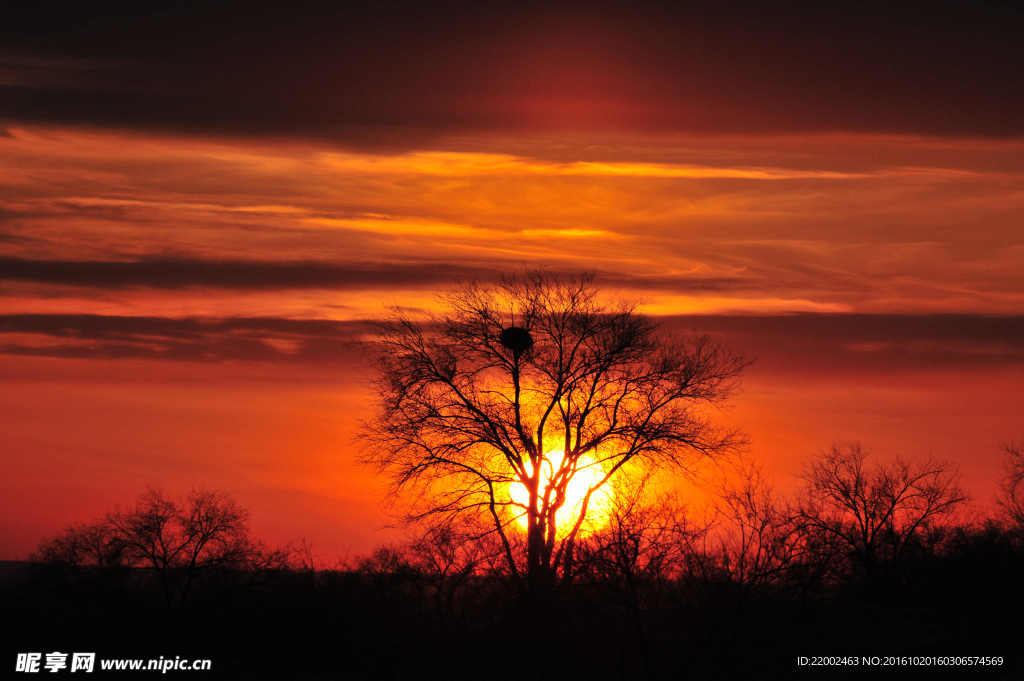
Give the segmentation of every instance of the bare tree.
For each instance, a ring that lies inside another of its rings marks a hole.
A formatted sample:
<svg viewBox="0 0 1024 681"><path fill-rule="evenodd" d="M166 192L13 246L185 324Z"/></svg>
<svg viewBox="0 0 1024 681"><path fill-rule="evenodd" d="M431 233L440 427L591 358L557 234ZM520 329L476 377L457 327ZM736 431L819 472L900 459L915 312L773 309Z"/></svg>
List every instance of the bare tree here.
<svg viewBox="0 0 1024 681"><path fill-rule="evenodd" d="M615 584L627 593L637 608L640 604L642 590L657 589L680 576L694 552L696 542L704 536L708 528L692 523L677 494L670 492L655 495L647 494L648 476L635 483L617 486L608 510L605 526L581 541L577 549L578 556L573 569L599 582Z"/></svg>
<svg viewBox="0 0 1024 681"><path fill-rule="evenodd" d="M429 526L424 532L410 543L406 552L409 562L420 571L432 596L436 614L443 619L453 614L458 595L476 575L487 573L495 557L502 552L496 541L488 541L494 533L468 519L466 521Z"/></svg>
<svg viewBox="0 0 1024 681"><path fill-rule="evenodd" d="M714 533L718 546L717 558L729 577L740 584L755 586L784 583L788 572L802 563L804 550L790 504L780 501L764 477L760 468L747 462L741 462L719 488L715 508L717 519Z"/></svg>
<svg viewBox="0 0 1024 681"><path fill-rule="evenodd" d="M845 448L837 446L815 458L804 472L805 488L798 515L799 524L804 534L815 534L814 541L820 545L831 544L846 553L869 577L882 560L899 557L908 545L937 521L952 514L966 499L957 482L957 475L948 465L932 461L912 464L899 459L890 464L865 465L867 455L858 443Z"/></svg>
<svg viewBox="0 0 1024 681"><path fill-rule="evenodd" d="M318 561L315 555L312 542L308 538L304 537L299 540L298 545L293 547L293 561L301 571L312 574L316 573Z"/></svg>
<svg viewBox="0 0 1024 681"><path fill-rule="evenodd" d="M398 314L382 331L378 346L378 387L382 398L379 417L366 426L367 458L392 474L396 491L411 491L415 502L414 518L483 513L502 544L507 570L533 588L549 582L558 574L570 575L574 548L594 496L627 465L687 467L695 454L715 456L740 444L737 434L714 428L700 407L725 400L746 362L706 337L673 338L659 332L656 324L625 305L612 309L601 304L590 277L567 279L535 272L494 286L466 285L447 296L448 314L430 323L419 323ZM525 525L524 556L517 560L515 523ZM571 483L589 479L576 506L570 498ZM523 491L522 500L515 500L515 485Z"/></svg>
<svg viewBox="0 0 1024 681"><path fill-rule="evenodd" d="M182 504L168 498L160 491L150 490L140 497L133 510L109 514L108 520L122 544L131 563L150 568L156 572L169 603L182 603L187 599L194 581L202 573L216 567L246 567L260 553L248 537L247 511L224 493L194 490Z"/></svg>
<svg viewBox="0 0 1024 681"><path fill-rule="evenodd" d="M581 539L576 551L579 555L574 564L566 567L578 574L580 579L600 588L612 587L628 621L628 630L646 677L652 678L649 623L643 615L644 606L662 601L668 590L683 573L691 557L695 554L694 546L707 529L690 524L685 507L675 493L650 494L647 489L651 476L645 475L636 480L630 478L614 481L615 490L606 513L605 524L598 531Z"/></svg>
<svg viewBox="0 0 1024 681"><path fill-rule="evenodd" d="M79 566L85 565L105 568L123 564L125 549L124 543L108 522L100 521L73 526L65 529L60 535L43 541L33 555L32 560L45 563Z"/></svg>
<svg viewBox="0 0 1024 681"><path fill-rule="evenodd" d="M1024 528L1024 446L1016 443L1008 443L1003 447L1006 454L1005 473L1000 485L1000 490L998 502L1009 521L1020 528Z"/></svg>
<svg viewBox="0 0 1024 681"><path fill-rule="evenodd" d="M41 562L108 567L119 565L150 569L156 576L168 605L181 605L186 601L196 580L216 568L256 571L283 569L291 563L293 551L290 547L271 550L250 538L247 522L248 512L223 492L193 491L183 502L170 499L158 490L150 490L140 496L132 509L110 512L101 521L70 527L56 537L43 542L33 557Z"/></svg>

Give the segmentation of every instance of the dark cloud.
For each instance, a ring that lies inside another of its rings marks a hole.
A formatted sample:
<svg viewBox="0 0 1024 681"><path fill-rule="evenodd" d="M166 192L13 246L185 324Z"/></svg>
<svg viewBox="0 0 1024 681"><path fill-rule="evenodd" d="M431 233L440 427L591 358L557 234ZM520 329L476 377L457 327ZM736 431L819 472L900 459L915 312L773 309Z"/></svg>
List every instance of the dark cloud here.
<svg viewBox="0 0 1024 681"><path fill-rule="evenodd" d="M311 137L370 148L424 146L439 136L477 131L592 129L728 132L844 130L999 136L1024 134L1024 87L1017 76L1024 59L1020 37L1024 14L1014 2L946 2L919 3L664 3L376 3L342 9L342 3L289 3L288 8L250 3L162 3L133 6L87 3L66 14L24 7L7 14L0 35L10 53L0 91L0 117L16 121L127 127L190 133Z"/></svg>
<svg viewBox="0 0 1024 681"><path fill-rule="evenodd" d="M488 273L482 270L447 263L431 264L336 264L321 262L287 262L153 258L131 261L91 261L35 260L0 256L0 280L21 281L102 288L148 287L159 288L208 287L234 289L353 288L395 287L437 284L457 279L484 278Z"/></svg>
<svg viewBox="0 0 1024 681"><path fill-rule="evenodd" d="M114 289L132 287L168 289L191 287L235 289L283 289L326 288L330 289L419 287L471 280L492 281L500 275L494 268L442 262L434 263L347 263L166 258L152 258L130 261L94 261L38 260L0 256L0 280ZM733 278L699 277L635 277L618 273L598 273L600 283L606 286L686 292L736 290L753 287L751 282ZM547 270L553 274L573 276L579 273Z"/></svg>
<svg viewBox="0 0 1024 681"><path fill-rule="evenodd" d="M134 359L138 358L195 361L290 361L335 363L349 361L360 356L360 337L371 330L369 323L256 317L219 319L211 318L179 318L84 315L21 314L0 316L0 353L65 358ZM3 343L4 334L18 334L53 339L44 343L33 343L23 340Z"/></svg>
<svg viewBox="0 0 1024 681"><path fill-rule="evenodd" d="M212 333L250 333L281 334L306 338L335 338L361 332L369 328L369 322L339 321L316 319L295 319L271 317L209 318L177 318L142 316L113 316L82 314L75 315L47 314L0 315L0 333L30 333L98 340L110 340L133 336L157 336L180 340L201 338Z"/></svg>
<svg viewBox="0 0 1024 681"><path fill-rule="evenodd" d="M889 373L910 370L946 371L974 367L1024 363L1024 317L969 314L836 314L801 313L788 315L682 315L662 318L667 328L686 333L706 333L719 338L748 357L755 358L759 370L787 373L795 377L834 373L857 374Z"/></svg>
<svg viewBox="0 0 1024 681"><path fill-rule="evenodd" d="M799 314L780 316L743 316L701 315L658 318L667 329L686 333L710 333L746 356L756 359L755 371L789 374L793 379L843 374L895 375L908 370L949 371L1024 363L1024 316L942 315L855 315ZM287 319L270 317L215 318L180 318L42 314L0 315L0 353L69 358L140 358L197 361L236 361L332 363L359 361L366 358L362 342L374 329L373 322Z"/></svg>

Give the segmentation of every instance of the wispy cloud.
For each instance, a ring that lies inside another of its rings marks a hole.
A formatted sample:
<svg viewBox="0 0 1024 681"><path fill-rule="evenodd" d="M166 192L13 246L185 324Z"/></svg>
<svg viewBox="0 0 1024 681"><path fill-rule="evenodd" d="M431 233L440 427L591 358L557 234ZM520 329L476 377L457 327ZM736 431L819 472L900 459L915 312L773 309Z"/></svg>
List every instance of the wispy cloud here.
<svg viewBox="0 0 1024 681"><path fill-rule="evenodd" d="M366 157L349 154L326 154L323 159L328 168L341 172L363 174L392 174L448 177L497 176L512 177L521 175L685 179L789 180L796 179L849 179L867 177L866 173L790 169L782 167L770 168L687 165L668 163L604 162L585 161L555 162L504 154L463 152L413 152L399 155ZM916 169L912 172L928 173L928 169ZM897 170L902 175L909 170Z"/></svg>
<svg viewBox="0 0 1024 681"><path fill-rule="evenodd" d="M1024 205L1020 143L844 135L809 138L696 139L637 137L598 147L582 141L463 139L452 149L369 154L272 141L249 143L20 127L0 148L0 236L5 260L6 310L56 310L53 297L77 295L88 310L102 304L65 288L93 286L120 300L126 313L143 304L165 308L198 305L211 314L231 307L230 291L249 296L236 302L257 315L294 311L284 292L334 289L395 292L422 304L432 288L454 280L541 266L558 271L596 270L656 310L759 311L1015 311L1024 301L1024 253L1016 220ZM178 291L176 301L138 298L138 287ZM323 313L324 297L301 304L310 315ZM361 316L373 306L365 295L359 302Z"/></svg>

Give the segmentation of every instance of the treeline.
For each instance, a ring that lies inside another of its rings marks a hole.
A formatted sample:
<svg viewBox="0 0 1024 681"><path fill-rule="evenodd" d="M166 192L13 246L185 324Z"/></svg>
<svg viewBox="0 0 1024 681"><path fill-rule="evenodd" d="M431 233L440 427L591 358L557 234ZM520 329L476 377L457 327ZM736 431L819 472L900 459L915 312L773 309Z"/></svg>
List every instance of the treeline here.
<svg viewBox="0 0 1024 681"><path fill-rule="evenodd" d="M433 524L412 540L331 569L316 569L308 544L270 549L250 539L244 511L223 494L199 493L177 502L150 491L131 509L70 530L41 544L31 570L3 587L24 626L15 639L30 647L41 639L77 640L118 641L120 656L141 656L143 651L213 658L215 676L239 678L555 678L560 676L627 679L815 678L881 677L886 670L847 668L800 670L795 661L799 655L986 655L1006 658L999 667L917 669L930 678L1020 678L1019 631L1005 623L1017 620L1024 604L1024 450L1008 445L996 512L987 517L970 516L954 470L938 462L874 461L859 446L836 447L807 462L799 491L785 497L774 492L754 468L742 467L716 490L712 504L695 515L670 495L651 497L642 482L616 492L605 526L581 540L572 562L543 595L525 593L486 526L460 521ZM547 650L543 668L523 646L539 646ZM900 669L889 676L914 676L914 670Z"/></svg>
<svg viewBox="0 0 1024 681"><path fill-rule="evenodd" d="M216 577L287 569L294 565L296 553L292 546L270 549L250 536L247 510L222 491L193 491L183 500L172 499L159 490L151 489L140 496L132 509L114 511L95 521L68 527L58 536L45 540L31 558L32 562L73 575L80 573L129 576L131 568L136 568L153 577L166 604L171 607L184 605L197 584Z"/></svg>
<svg viewBox="0 0 1024 681"><path fill-rule="evenodd" d="M830 449L810 460L803 471L801 488L789 498L775 493L755 466L739 465L714 491L711 504L696 515L672 493L651 498L644 483L617 489L601 528L579 540L571 566L557 577L561 588L593 584L615 586L629 592L639 606L657 602L657 593L679 583L728 583L744 589L820 597L848 587L917 589L925 575L916 569L925 563L953 559L956 555L1000 549L1010 555L1024 550L1024 450L1013 444L1005 448L1006 468L992 516L971 513L954 467L934 461L873 462L858 444ZM450 521L432 525L411 542L383 548L341 569L369 575L405 576L438 604L456 603L460 589L473 589L481 576L501 578L516 586L499 554L502 549L484 524Z"/></svg>

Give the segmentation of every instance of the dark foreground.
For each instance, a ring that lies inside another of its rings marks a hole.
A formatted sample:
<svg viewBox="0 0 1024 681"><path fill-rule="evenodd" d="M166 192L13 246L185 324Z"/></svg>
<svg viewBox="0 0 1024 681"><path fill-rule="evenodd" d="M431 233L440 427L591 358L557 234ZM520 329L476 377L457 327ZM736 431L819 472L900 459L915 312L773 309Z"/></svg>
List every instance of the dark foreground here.
<svg viewBox="0 0 1024 681"><path fill-rule="evenodd" d="M811 589L743 585L732 580L690 577L657 584L633 584L613 579L579 584L529 605L502 579L469 577L453 587L420 572L400 568L335 571L284 570L206 575L186 603L169 604L150 573L131 568L96 568L16 563L4 565L0 598L10 631L4 642L5 678L15 669L17 653L84 652L97 653L96 672L13 673L12 678L45 678L320 679L850 679L884 678L1022 679L1020 624L1024 602L1024 550L1000 532L976 531L953 550L892 566L869 579L862 577ZM99 660L113 658L162 658L210 658L212 671L102 672ZM1002 664L982 664L972 656L1001 656ZM900 656L931 656L910 667ZM939 658L971 656L957 667ZM845 660L815 660L822 656L846 656Z"/></svg>

